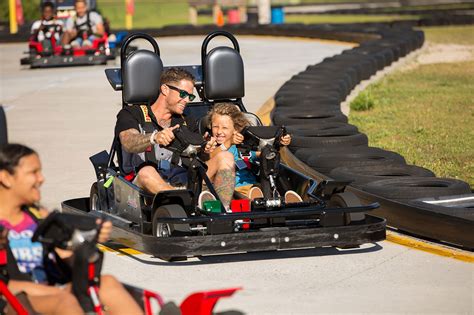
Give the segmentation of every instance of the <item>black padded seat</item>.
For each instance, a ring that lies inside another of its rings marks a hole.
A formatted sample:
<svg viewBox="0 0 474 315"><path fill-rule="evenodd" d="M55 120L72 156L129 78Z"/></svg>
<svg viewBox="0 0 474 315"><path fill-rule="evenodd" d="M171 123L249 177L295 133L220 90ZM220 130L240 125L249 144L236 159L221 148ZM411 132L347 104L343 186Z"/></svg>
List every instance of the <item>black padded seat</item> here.
<svg viewBox="0 0 474 315"><path fill-rule="evenodd" d="M207 100L217 100L240 99L245 95L244 86L244 68L242 59L238 51L229 47L221 46L213 49L208 53L203 64L204 88L204 95Z"/></svg>
<svg viewBox="0 0 474 315"><path fill-rule="evenodd" d="M129 55L123 63L122 68L123 90L122 95L124 103L129 104L153 104L158 97L160 90L160 79L163 69L163 64L159 55L149 50L138 50Z"/></svg>

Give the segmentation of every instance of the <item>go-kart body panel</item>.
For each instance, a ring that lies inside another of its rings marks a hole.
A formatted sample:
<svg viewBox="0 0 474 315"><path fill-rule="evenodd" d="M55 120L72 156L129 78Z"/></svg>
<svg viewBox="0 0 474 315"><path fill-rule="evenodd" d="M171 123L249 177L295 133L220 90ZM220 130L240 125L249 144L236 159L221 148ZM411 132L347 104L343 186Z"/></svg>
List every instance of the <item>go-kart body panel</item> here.
<svg viewBox="0 0 474 315"><path fill-rule="evenodd" d="M231 253L315 247L336 246L352 246L381 241L385 239L385 219L367 215L363 223L355 223L347 226L295 228L283 227L263 228L257 231L247 232L243 231L225 234L160 238L142 233L137 225L105 212L101 211L88 211L89 198L81 198L64 201L61 208L66 212L88 214L100 218L104 217L112 221L113 227L112 238L116 239L128 246L148 254L159 256L195 256L222 253ZM241 218L247 216L241 214Z"/></svg>

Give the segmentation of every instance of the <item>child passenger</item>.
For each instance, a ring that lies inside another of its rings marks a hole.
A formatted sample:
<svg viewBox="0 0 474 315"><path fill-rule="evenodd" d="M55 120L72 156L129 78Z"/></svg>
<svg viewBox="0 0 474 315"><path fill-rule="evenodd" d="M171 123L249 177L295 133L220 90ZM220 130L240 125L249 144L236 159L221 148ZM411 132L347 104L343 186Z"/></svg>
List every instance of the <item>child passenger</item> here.
<svg viewBox="0 0 474 315"><path fill-rule="evenodd" d="M219 147L211 154L215 154L222 150L226 150L233 154L235 161L242 160L242 156L236 146L245 140L241 132L244 127L250 125L245 116L235 104L229 103L216 103L208 115L209 126L212 131L212 135L216 140ZM251 200L263 197L263 191L257 186L253 186L258 183L255 176L248 168L236 170L236 191L246 196ZM302 202L301 197L295 192L290 190L285 193L285 200L287 203ZM289 145L292 137L288 134L280 138L280 143L285 146ZM260 152L250 151L250 164L259 158Z"/></svg>
<svg viewBox="0 0 474 315"><path fill-rule="evenodd" d="M70 314L84 314L75 296L71 292L71 283L61 287L47 285L47 275L45 270L43 250L41 243L30 241L38 225L35 213L44 218L48 215L47 211L36 206L40 200L40 188L44 180L42 173L41 163L37 153L28 147L18 144L6 144L0 147L0 224L8 230L7 238L19 271L31 280L19 280L11 279L8 284L8 288L14 294L24 291L36 312L43 314L64 314L65 310ZM99 294L101 300L111 314L142 314L143 312L124 288L113 276L102 276ZM108 240L112 227L111 222L104 222L99 234L99 243ZM57 254L66 261L72 258L72 253L68 251L58 251Z"/></svg>

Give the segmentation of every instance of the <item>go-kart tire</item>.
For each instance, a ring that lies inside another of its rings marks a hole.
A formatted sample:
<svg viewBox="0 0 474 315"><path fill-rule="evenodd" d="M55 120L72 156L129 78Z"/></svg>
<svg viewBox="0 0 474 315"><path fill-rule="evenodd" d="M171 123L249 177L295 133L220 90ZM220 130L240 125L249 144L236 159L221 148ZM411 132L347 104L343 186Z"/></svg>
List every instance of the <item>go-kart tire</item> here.
<svg viewBox="0 0 474 315"><path fill-rule="evenodd" d="M89 211L94 210L100 210L100 201L99 196L97 182L93 183L90 190L89 207Z"/></svg>
<svg viewBox="0 0 474 315"><path fill-rule="evenodd" d="M164 237L183 236L190 235L191 232L189 224L167 224L157 223L157 218L170 218L187 217L187 214L181 206L177 204L170 204L158 207L153 216L152 223L152 227L153 235L157 237ZM173 261L180 261L187 260L187 256L162 256L158 254L154 256L169 262Z"/></svg>
<svg viewBox="0 0 474 315"><path fill-rule="evenodd" d="M379 180L395 178L418 177L435 177L435 174L431 171L427 169L413 165L395 164L387 164L389 165L381 164L383 165L359 166L344 166L333 169L328 176L336 180L352 180L351 186L359 186L367 184L367 183Z"/></svg>
<svg viewBox="0 0 474 315"><path fill-rule="evenodd" d="M345 213L331 214L327 213L321 220L321 224L324 226L334 226L347 225L354 221L362 221L366 218L364 213ZM331 196L329 201L327 203L327 208L339 208L354 207L361 206L361 203L359 199L354 193L346 191L342 193L338 193ZM347 246L344 246L344 248L349 247L357 247L357 245L351 245Z"/></svg>
<svg viewBox="0 0 474 315"><path fill-rule="evenodd" d="M379 152L375 151L367 151L354 149L353 151L341 153L337 152L332 152L322 153L319 155L310 157L307 162L308 165L318 171L324 174L329 174L334 169L341 166L369 165L392 164L404 164L405 160L402 156L395 152L380 150Z"/></svg>
<svg viewBox="0 0 474 315"><path fill-rule="evenodd" d="M385 198L401 201L407 201L420 198L446 196L468 194L472 192L468 183L459 180L448 178L411 177L405 177L407 178L388 179L371 182L365 185L361 186L362 190L366 191L375 195L381 196Z"/></svg>

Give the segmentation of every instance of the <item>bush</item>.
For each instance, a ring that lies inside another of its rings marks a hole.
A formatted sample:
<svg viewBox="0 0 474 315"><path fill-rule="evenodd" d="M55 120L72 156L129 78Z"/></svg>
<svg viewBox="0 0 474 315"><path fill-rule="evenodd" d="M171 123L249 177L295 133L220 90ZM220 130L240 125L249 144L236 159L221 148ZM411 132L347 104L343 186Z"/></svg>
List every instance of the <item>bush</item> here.
<svg viewBox="0 0 474 315"><path fill-rule="evenodd" d="M359 94L351 103L350 105L350 109L356 111L365 111L369 110L373 108L375 104L375 102L369 90L365 90L360 93Z"/></svg>
<svg viewBox="0 0 474 315"><path fill-rule="evenodd" d="M40 18L40 0L22 0L22 4L24 16L25 21L32 21L36 20ZM0 3L0 22L9 22L9 1L5 0L1 0Z"/></svg>

